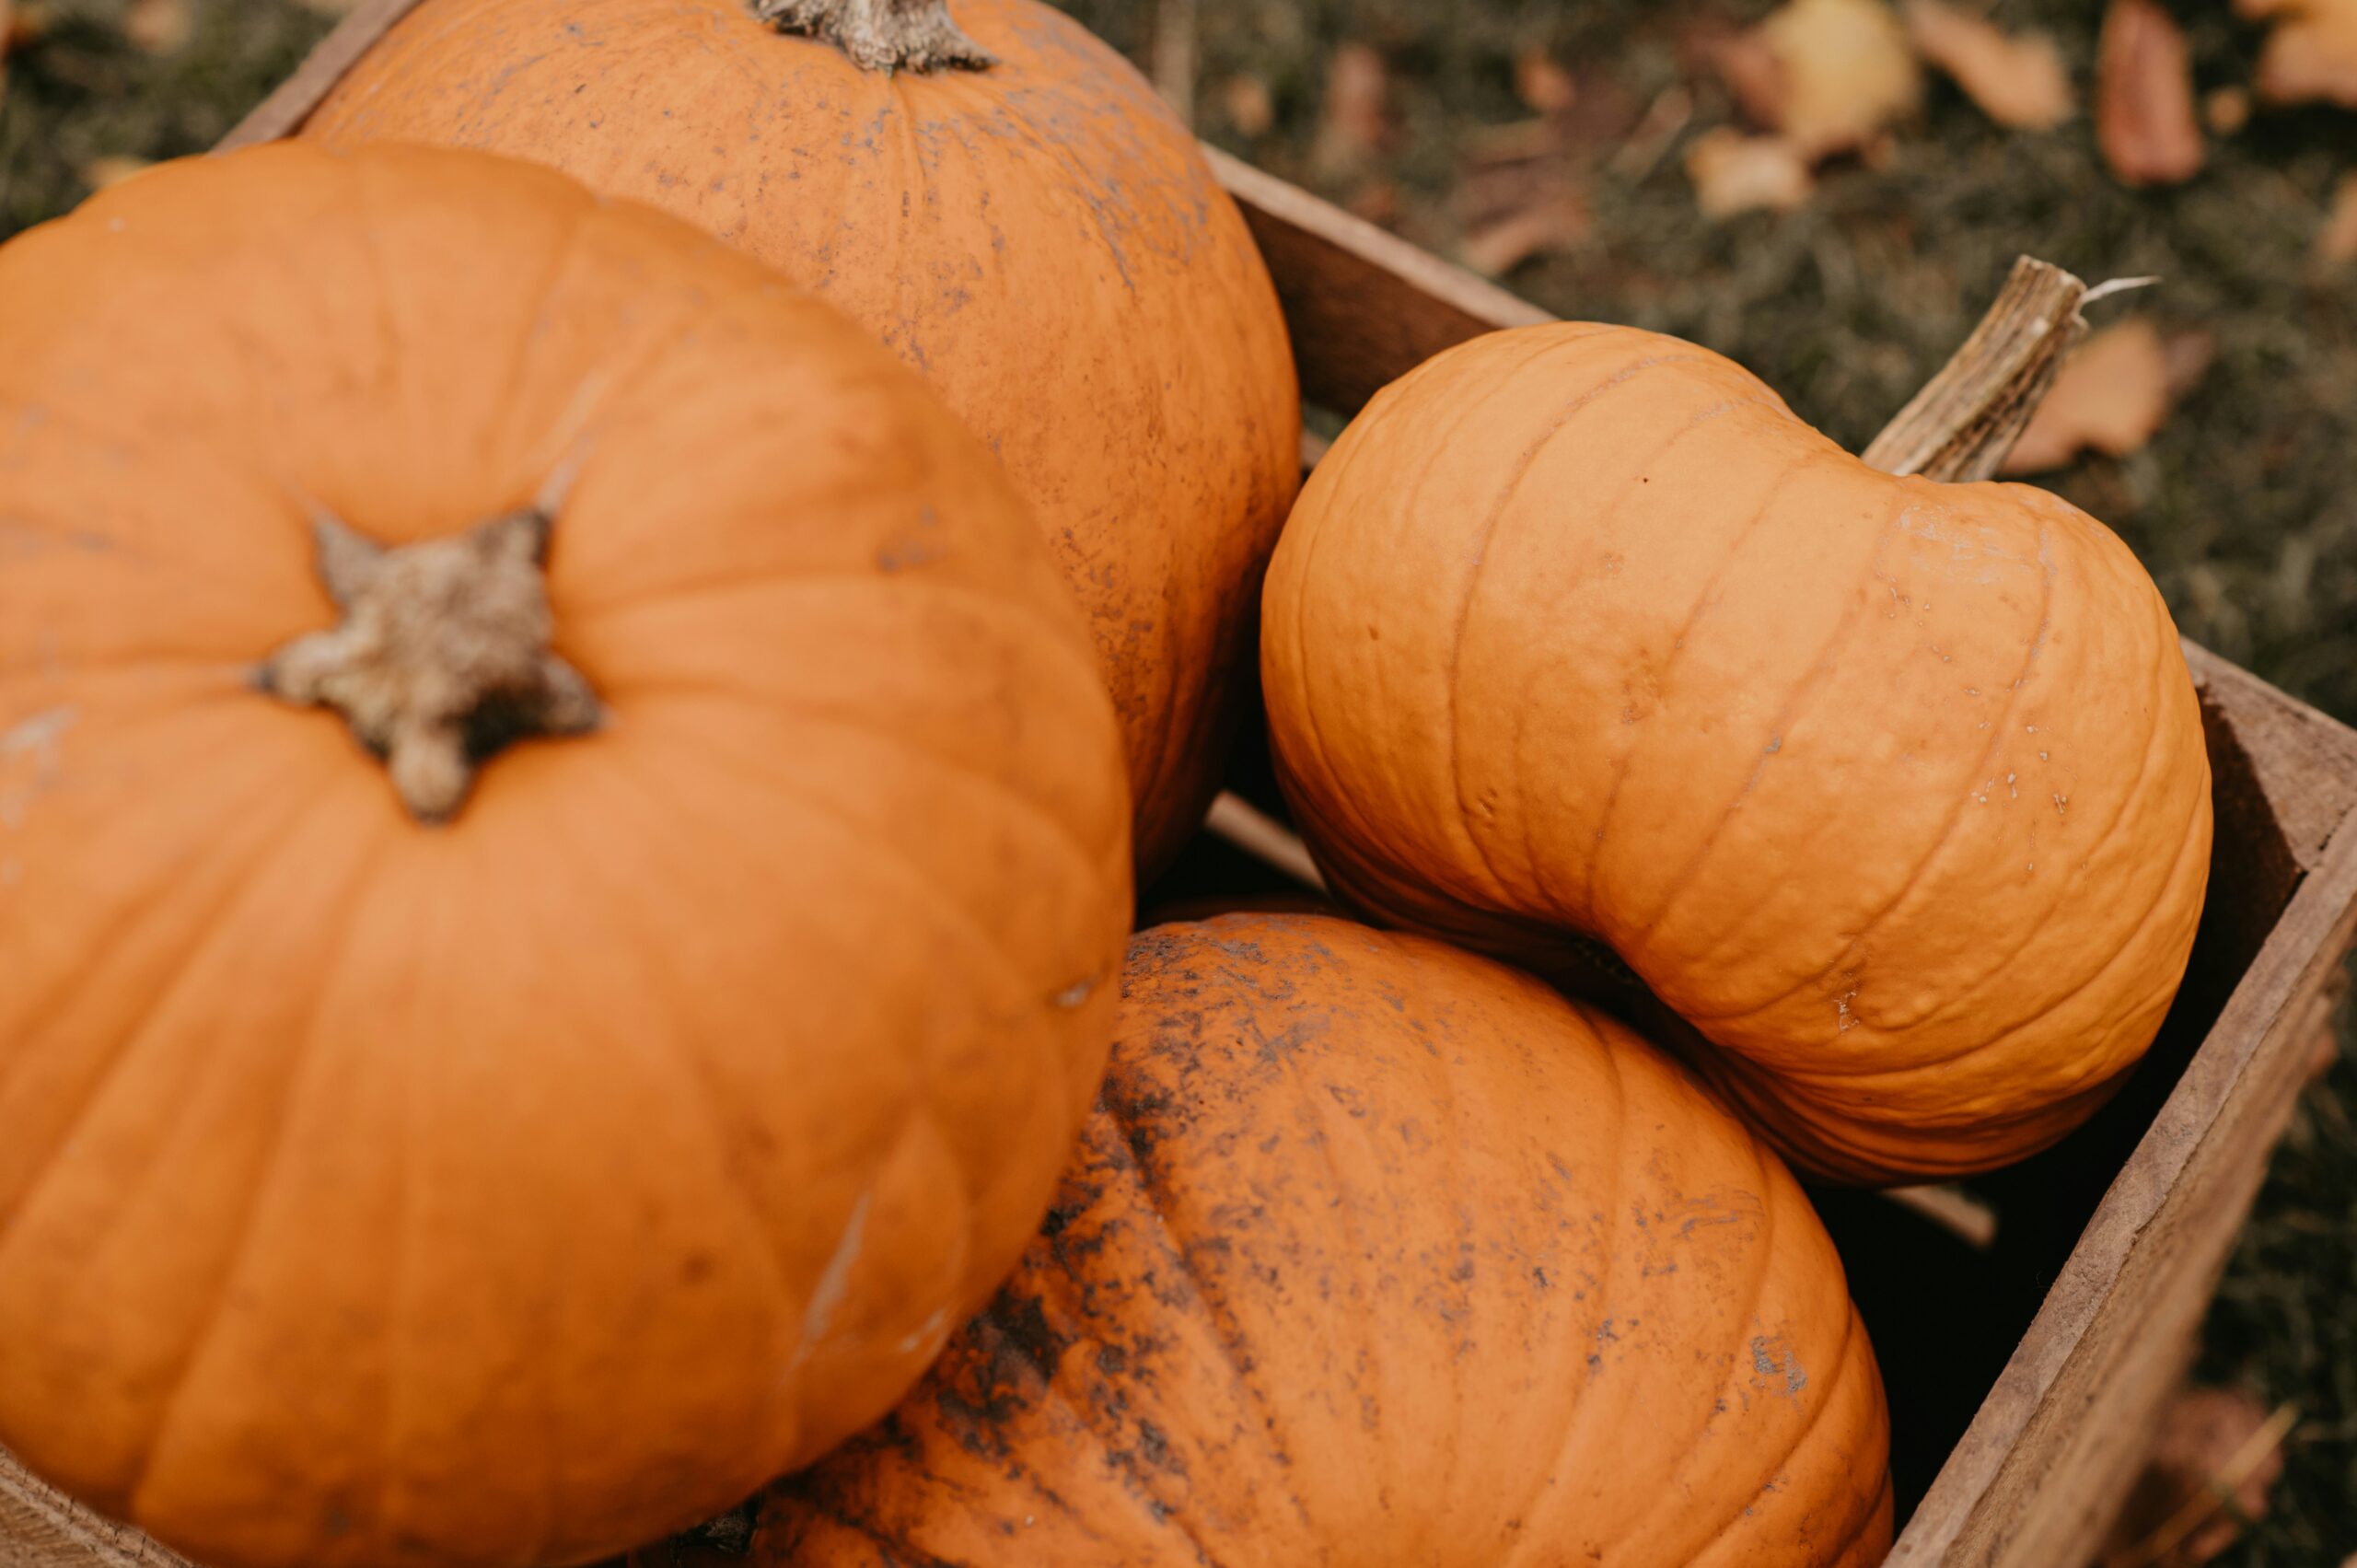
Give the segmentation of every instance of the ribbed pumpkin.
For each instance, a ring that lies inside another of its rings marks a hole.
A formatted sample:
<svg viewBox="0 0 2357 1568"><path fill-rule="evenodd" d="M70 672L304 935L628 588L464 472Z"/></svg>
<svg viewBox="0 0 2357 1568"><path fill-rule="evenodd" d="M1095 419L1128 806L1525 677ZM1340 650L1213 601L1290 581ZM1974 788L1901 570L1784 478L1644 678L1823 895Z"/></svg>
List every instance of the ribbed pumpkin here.
<svg viewBox="0 0 2357 1568"><path fill-rule="evenodd" d="M1794 1159L1819 1173L1869 1181L1986 1170L2043 1147L2089 1115L2148 1047L2182 977L2203 900L2211 830L2208 768L2198 703L2169 615L2134 556L2096 520L2038 489L1892 478L1840 451L1739 366L1683 342L1632 330L1572 323L1488 336L1440 356L1384 392L1349 429L1306 489L1271 565L1263 630L1263 676L1280 773L1305 830L1344 898L1385 921L1435 931L1576 980L1580 933L1598 938L1715 1047L1701 1059Z"/></svg>
<svg viewBox="0 0 2357 1568"><path fill-rule="evenodd" d="M693 1523L883 1413L996 1284L1036 1229L1102 1070L1129 909L1127 819L1117 735L1077 613L1004 478L916 377L838 315L676 220L481 154L283 146L155 170L0 253L0 1441L42 1475L219 1568L577 1562Z"/></svg>
<svg viewBox="0 0 2357 1568"><path fill-rule="evenodd" d="M1131 66L1076 24L1032 0L425 0L342 81L304 133L337 144L382 139L470 145L554 164L607 193L638 198L689 218L818 291L918 366L1007 464L1086 608L1125 733L1142 867L1161 866L1197 824L1219 774L1238 668L1249 660L1260 577L1299 480L1299 404L1286 333L1271 284L1238 214L1189 134ZM835 42L784 34L756 10L830 34Z"/></svg>
<svg viewBox="0 0 2357 1568"><path fill-rule="evenodd" d="M765 1502L753 1560L804 1568L1470 1568L1600 1562L1635 1568L1878 1563L1890 1542L1886 1411L1876 1366L1829 1239L1782 1165L1672 1065L1622 1028L1511 970L1431 942L1315 917L1236 916L1145 932L1132 946L1120 1031L1105 1091L1042 1234L1006 1286L891 1418Z"/></svg>

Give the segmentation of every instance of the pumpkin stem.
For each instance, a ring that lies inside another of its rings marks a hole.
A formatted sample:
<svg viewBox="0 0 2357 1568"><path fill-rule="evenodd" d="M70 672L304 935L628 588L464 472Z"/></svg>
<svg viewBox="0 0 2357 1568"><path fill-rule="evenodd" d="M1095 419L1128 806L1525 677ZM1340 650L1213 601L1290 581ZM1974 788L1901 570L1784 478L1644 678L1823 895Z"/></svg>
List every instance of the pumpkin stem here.
<svg viewBox="0 0 2357 1568"><path fill-rule="evenodd" d="M458 536L389 549L325 515L313 522L318 571L343 619L333 628L297 638L274 653L258 671L257 686L292 704L331 707L342 714L357 738L386 760L397 795L418 821L434 824L448 819L464 801L478 766L506 741L535 735L576 735L596 728L603 714L586 678L549 650L554 624L545 588L544 563L552 523L537 507L504 517Z"/></svg>
<svg viewBox="0 0 2357 1568"><path fill-rule="evenodd" d="M1969 482L1993 477L2049 389L2066 356L2088 331L2079 308L2089 294L2086 284L2061 269L2025 255L2017 260L2003 290L1967 343L1862 454L1866 463L1893 474L1914 474L1946 482Z"/></svg>
<svg viewBox="0 0 2357 1568"><path fill-rule="evenodd" d="M753 0L754 15L782 31L815 37L833 44L865 69L888 74L903 68L922 73L938 69L983 70L996 64L995 58L978 45L949 18L946 0Z"/></svg>

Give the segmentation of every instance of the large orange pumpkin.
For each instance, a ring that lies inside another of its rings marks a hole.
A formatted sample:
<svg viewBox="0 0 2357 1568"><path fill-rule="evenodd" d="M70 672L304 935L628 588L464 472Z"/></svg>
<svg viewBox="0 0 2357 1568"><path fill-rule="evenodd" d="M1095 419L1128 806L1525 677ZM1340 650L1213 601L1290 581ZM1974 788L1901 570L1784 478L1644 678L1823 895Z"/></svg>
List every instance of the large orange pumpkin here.
<svg viewBox="0 0 2357 1568"><path fill-rule="evenodd" d="M2183 974L2203 899L2211 827L2206 753L2197 701L2168 612L2131 553L2097 522L2045 492L2015 485L1942 485L1875 472L1801 423L1764 384L1717 354L1645 331L1573 323L1492 335L1438 357L1379 396L1319 466L1283 538L1268 583L1262 668L1279 769L1305 830L1346 900L1387 921L1437 931L1566 977L1582 970L1576 935L1596 936L1712 1043L1708 1068L1800 1164L1843 1179L1881 1179L1979 1171L2034 1152L2089 1115L2150 1044Z"/></svg>
<svg viewBox="0 0 2357 1568"><path fill-rule="evenodd" d="M1298 393L1274 289L1237 212L1184 128L1127 63L1074 23L1033 0L427 0L347 75L305 132L334 144L385 139L464 145L552 163L606 192L641 199L691 219L821 293L918 366L1006 462L1092 619L1099 656L1125 730L1142 867L1159 867L1198 823L1219 774L1239 665L1249 660L1260 576L1298 482ZM834 42L784 34L759 11L830 34Z"/></svg>
<svg viewBox="0 0 2357 1568"><path fill-rule="evenodd" d="M157 170L0 250L0 1441L42 1475L220 1568L575 1562L692 1523L884 1412L998 1282L1037 1226L1102 1069L1129 906L1127 814L1116 731L1077 613L998 469L913 376L844 319L685 225L480 154L390 150L348 158L294 145Z"/></svg>
<svg viewBox="0 0 2357 1568"><path fill-rule="evenodd" d="M1504 968L1432 943L1315 917L1243 916L1147 932L1132 943L1119 1039L1103 1096L1043 1232L1006 1286L891 1418L766 1501L754 1562L801 1568L1195 1568L1200 1563L1465 1568L1601 1562L1634 1568L1822 1568L1878 1563L1890 1542L1886 1411L1876 1367L1829 1239L1782 1165L1672 1065L1619 1026Z"/></svg>

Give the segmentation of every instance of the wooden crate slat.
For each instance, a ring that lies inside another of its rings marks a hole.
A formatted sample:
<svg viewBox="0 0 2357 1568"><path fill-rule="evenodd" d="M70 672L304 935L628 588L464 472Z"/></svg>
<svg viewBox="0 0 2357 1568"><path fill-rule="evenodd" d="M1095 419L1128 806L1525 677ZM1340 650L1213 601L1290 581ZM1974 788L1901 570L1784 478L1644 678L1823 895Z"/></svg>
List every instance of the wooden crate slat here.
<svg viewBox="0 0 2357 1568"><path fill-rule="evenodd" d="M134 1527L113 1522L72 1501L25 1471L13 1456L0 1449L0 1562L6 1568L192 1568L189 1564Z"/></svg>
<svg viewBox="0 0 2357 1568"><path fill-rule="evenodd" d="M227 152L256 144L282 139L296 131L343 76L419 0L366 0L310 52L296 72L226 136L214 151Z"/></svg>
<svg viewBox="0 0 2357 1568"><path fill-rule="evenodd" d="M2129 1163L2117 1178L2025 1339L1888 1561L1900 1568L1966 1562L2043 1567L2089 1561L2112 1504L2122 1494L2178 1370L2171 1353L2197 1325L2265 1171L2270 1150L2307 1079L2318 999L2357 930L2357 828L2335 835Z"/></svg>

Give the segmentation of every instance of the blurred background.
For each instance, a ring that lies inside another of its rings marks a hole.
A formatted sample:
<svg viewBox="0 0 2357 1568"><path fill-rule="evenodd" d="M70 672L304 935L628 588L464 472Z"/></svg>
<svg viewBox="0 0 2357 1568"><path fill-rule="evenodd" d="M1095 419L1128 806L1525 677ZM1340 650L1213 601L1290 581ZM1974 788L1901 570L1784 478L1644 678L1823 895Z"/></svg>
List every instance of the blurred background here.
<svg viewBox="0 0 2357 1568"><path fill-rule="evenodd" d="M2189 635L2345 721L2357 723L2357 0L1062 0L1065 7L1132 56L1208 139L1564 314L1623 321L1684 335L1741 360L1836 439L1861 447L1966 335L2017 252L2032 252L2088 278L2157 280L2089 308L2096 329L2017 454L2016 470L2103 517L2140 552ZM2317 1080L2285 1142L2207 1329L2201 1379L2238 1398L2189 1423L2183 1441L2235 1450L2273 1412L2287 1434L2256 1461L2229 1512L2250 1516L2217 1563L2270 1568L2357 1562L2357 1079L2345 1032L2316 1041ZM65 211L94 188L214 143L327 31L350 0L1 0L0 238ZM2201 1562L2226 1531L2155 1551L2133 1543L2110 1568Z"/></svg>

